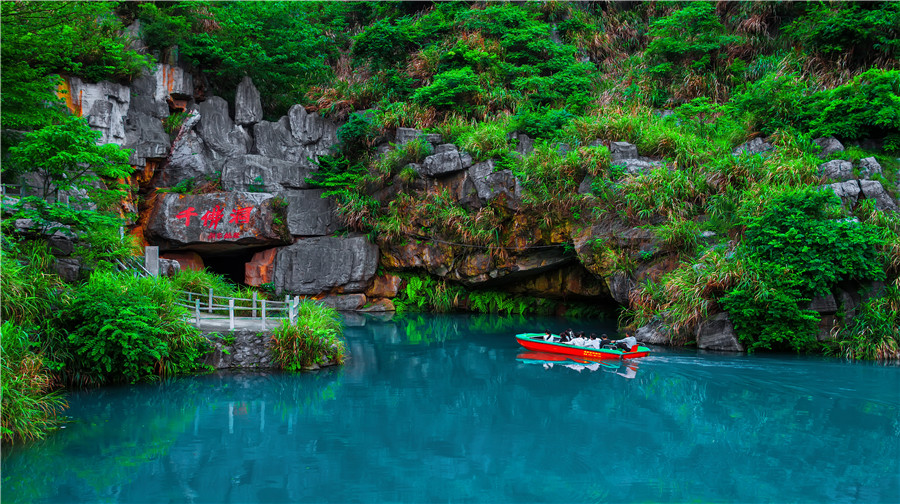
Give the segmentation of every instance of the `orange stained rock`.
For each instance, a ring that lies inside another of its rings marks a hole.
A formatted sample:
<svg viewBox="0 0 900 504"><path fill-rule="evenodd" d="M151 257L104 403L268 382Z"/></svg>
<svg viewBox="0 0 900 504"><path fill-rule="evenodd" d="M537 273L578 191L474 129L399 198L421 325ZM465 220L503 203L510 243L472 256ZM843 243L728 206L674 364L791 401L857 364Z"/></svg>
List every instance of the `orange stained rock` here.
<svg viewBox="0 0 900 504"><path fill-rule="evenodd" d="M263 284L272 282L274 273L274 263L277 252L276 247L255 253L250 262L245 264L245 284L252 286L258 286Z"/></svg>
<svg viewBox="0 0 900 504"><path fill-rule="evenodd" d="M69 83L68 78L65 78L58 84L56 93L59 98L64 100L67 108L74 114L78 116L82 116L82 108L83 90L79 90L79 95L77 99L72 96L70 83Z"/></svg>

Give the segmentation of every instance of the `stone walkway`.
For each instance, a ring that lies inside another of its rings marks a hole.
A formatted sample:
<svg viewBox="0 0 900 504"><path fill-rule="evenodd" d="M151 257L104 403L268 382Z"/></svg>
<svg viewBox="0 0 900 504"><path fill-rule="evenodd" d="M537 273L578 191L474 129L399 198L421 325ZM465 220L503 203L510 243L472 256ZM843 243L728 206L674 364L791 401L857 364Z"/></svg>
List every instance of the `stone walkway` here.
<svg viewBox="0 0 900 504"><path fill-rule="evenodd" d="M199 326L193 318L189 319L190 323L205 333L210 332L230 332L230 319L226 316L219 316L209 315L207 316L201 316ZM234 331L249 330L263 331L262 322L262 318L240 317L234 317ZM281 325L282 317L267 318L266 323L265 330L270 331Z"/></svg>

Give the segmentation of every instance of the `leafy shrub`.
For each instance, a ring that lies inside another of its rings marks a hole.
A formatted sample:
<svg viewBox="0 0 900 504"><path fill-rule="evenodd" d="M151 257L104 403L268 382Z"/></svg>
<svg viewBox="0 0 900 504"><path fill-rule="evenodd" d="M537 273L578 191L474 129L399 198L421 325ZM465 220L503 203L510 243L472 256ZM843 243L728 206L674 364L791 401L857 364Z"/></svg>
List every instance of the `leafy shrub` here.
<svg viewBox="0 0 900 504"><path fill-rule="evenodd" d="M881 239L877 230L871 226L846 219L840 219L840 199L830 190L820 190L805 188L775 193L760 215L749 217L744 242L754 257L761 261L777 264L789 269L800 279L799 288L806 294L818 295L827 293L835 283L846 279L869 280L884 280L883 259L878 252Z"/></svg>
<svg viewBox="0 0 900 504"><path fill-rule="evenodd" d="M374 69L387 69L403 63L416 45L416 41L408 19L404 18L393 24L388 19L381 19L370 25L356 37L352 50L354 57L361 59L369 59Z"/></svg>
<svg viewBox="0 0 900 504"><path fill-rule="evenodd" d="M803 45L824 54L839 54L852 53L856 61L871 61L876 56L897 57L900 53L900 7L896 2L875 2L867 3L845 2L809 3L809 9L785 28L785 32L799 40Z"/></svg>
<svg viewBox="0 0 900 504"><path fill-rule="evenodd" d="M531 110L520 110L513 119L516 130L524 132L533 138L552 138L558 135L563 129L575 116L564 108L539 111Z"/></svg>
<svg viewBox="0 0 900 504"><path fill-rule="evenodd" d="M747 345L749 352L760 349L808 351L815 349L819 318L817 312L804 308L810 301L811 297L805 297L801 288L802 280L788 268L775 263L761 263L753 265L757 274L742 282L721 299L721 305L727 310L740 340Z"/></svg>
<svg viewBox="0 0 900 504"><path fill-rule="evenodd" d="M690 64L691 67L699 69L710 69L718 66L726 47L741 41L742 37L725 33L726 29L717 18L715 5L708 2L691 2L666 17L653 20L650 25L650 35L653 39L647 47L646 56L657 64L656 73L668 73L674 63Z"/></svg>
<svg viewBox="0 0 900 504"><path fill-rule="evenodd" d="M352 158L357 159L375 144L377 137L378 139L380 123L375 112L362 112L350 114L348 121L337 130L337 137L341 153Z"/></svg>
<svg viewBox="0 0 900 504"><path fill-rule="evenodd" d="M0 343L0 374L2 374L2 406L0 431L3 441L43 439L47 432L57 426L57 414L66 404L60 393L51 391L53 382L51 374L45 367L39 343L32 340L23 328L10 321L4 321L0 332L2 336Z"/></svg>
<svg viewBox="0 0 900 504"><path fill-rule="evenodd" d="M852 324L842 329L838 335L836 346L830 349L830 353L853 359L882 360L900 360L900 288L894 285L888 285L881 296L874 296L868 299L858 307L858 312L854 318Z"/></svg>
<svg viewBox="0 0 900 504"><path fill-rule="evenodd" d="M816 94L809 106L811 118L809 126L812 137L833 135L845 139L856 139L900 134L900 70L892 70L872 69L854 78L847 84Z"/></svg>
<svg viewBox="0 0 900 504"><path fill-rule="evenodd" d="M413 101L442 110L453 108L465 112L470 112L475 104L477 96L483 92L477 76L469 66L458 69L450 70L436 75L432 84L416 90L412 97Z"/></svg>
<svg viewBox="0 0 900 504"><path fill-rule="evenodd" d="M291 371L298 371L328 362L335 364L342 364L345 358L345 343L339 338L343 333L343 327L336 311L310 300L303 300L300 304L296 323L292 325L289 320L284 320L280 326L274 330L271 340L271 351L276 362L284 369Z"/></svg>
<svg viewBox="0 0 900 504"><path fill-rule="evenodd" d="M191 371L200 367L199 360L206 351L206 339L186 321L188 312L175 304L175 294L167 280L160 278L136 278L123 274L95 272L87 283L76 290L70 302L62 306L57 316L57 325L67 331L67 344L73 360L65 363L64 373L75 383L96 384L108 382L135 382L139 380Z"/></svg>

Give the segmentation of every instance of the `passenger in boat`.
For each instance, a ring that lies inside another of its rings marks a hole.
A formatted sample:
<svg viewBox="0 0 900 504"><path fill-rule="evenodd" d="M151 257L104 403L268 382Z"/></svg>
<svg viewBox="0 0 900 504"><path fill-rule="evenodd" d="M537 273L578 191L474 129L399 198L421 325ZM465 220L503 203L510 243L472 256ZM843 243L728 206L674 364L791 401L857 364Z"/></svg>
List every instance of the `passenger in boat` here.
<svg viewBox="0 0 900 504"><path fill-rule="evenodd" d="M609 345L614 345L614 341L608 337L607 333L603 333L599 341L600 345L601 348L606 346Z"/></svg>
<svg viewBox="0 0 900 504"><path fill-rule="evenodd" d="M560 335L560 342L562 343L566 343L570 341L574 336L574 333L571 328L569 328Z"/></svg>
<svg viewBox="0 0 900 504"><path fill-rule="evenodd" d="M637 339L631 336L626 333L626 337L622 339L616 341L616 347L621 350L625 351L629 351L633 346L637 344Z"/></svg>
<svg viewBox="0 0 900 504"><path fill-rule="evenodd" d="M543 338L546 341L552 341L553 337L553 336L549 331L545 331L545 334Z"/></svg>
<svg viewBox="0 0 900 504"><path fill-rule="evenodd" d="M571 339L570 344L578 346L585 346L586 339L584 337L584 332L582 331L577 334L575 338Z"/></svg>
<svg viewBox="0 0 900 504"><path fill-rule="evenodd" d="M586 342L585 346L590 347L596 349L600 349L600 341L595 333L591 333L590 337L589 338Z"/></svg>

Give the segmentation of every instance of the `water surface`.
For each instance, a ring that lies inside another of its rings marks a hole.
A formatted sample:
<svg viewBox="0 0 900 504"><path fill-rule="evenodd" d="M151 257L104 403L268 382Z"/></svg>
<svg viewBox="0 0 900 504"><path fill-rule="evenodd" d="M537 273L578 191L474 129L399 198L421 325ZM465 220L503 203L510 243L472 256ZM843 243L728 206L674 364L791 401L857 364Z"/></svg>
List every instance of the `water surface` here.
<svg viewBox="0 0 900 504"><path fill-rule="evenodd" d="M351 357L343 367L302 374L243 372L190 377L159 384L106 388L69 394L71 423L45 441L3 449L2 502L153 502L229 503L296 502L898 502L900 494L900 368L819 358L727 355L655 348L651 356L628 365L564 362L529 354L513 341L515 332L574 329L613 332L613 322L457 316L415 316L396 322L368 321L365 326L348 328L346 338Z"/></svg>

